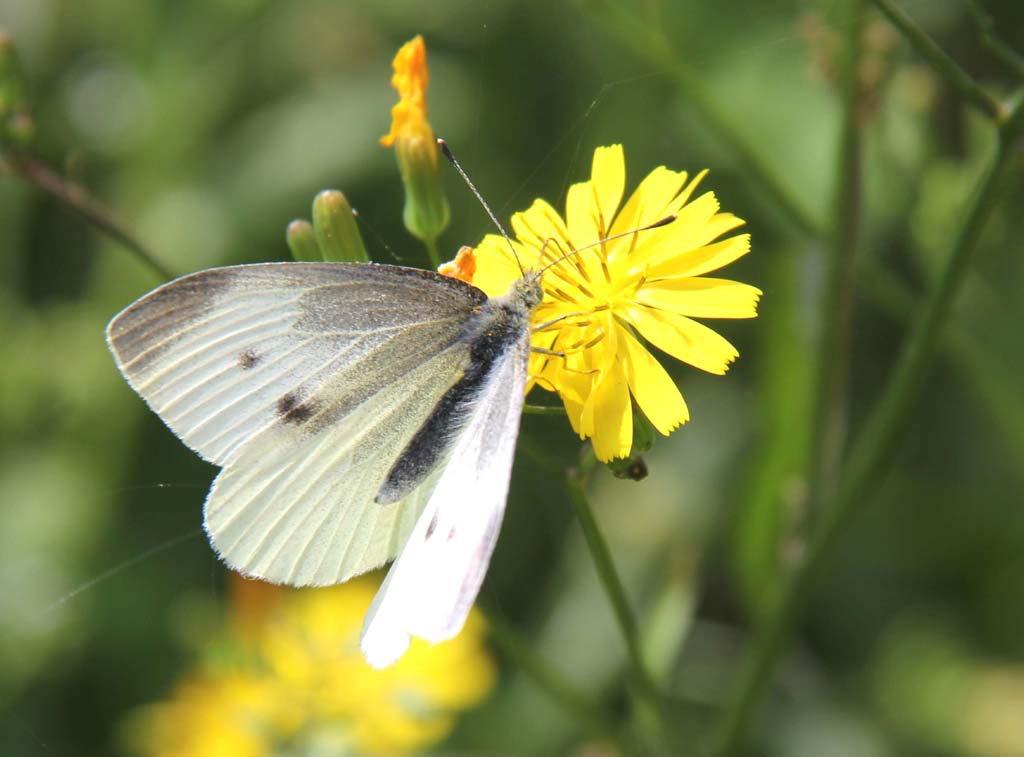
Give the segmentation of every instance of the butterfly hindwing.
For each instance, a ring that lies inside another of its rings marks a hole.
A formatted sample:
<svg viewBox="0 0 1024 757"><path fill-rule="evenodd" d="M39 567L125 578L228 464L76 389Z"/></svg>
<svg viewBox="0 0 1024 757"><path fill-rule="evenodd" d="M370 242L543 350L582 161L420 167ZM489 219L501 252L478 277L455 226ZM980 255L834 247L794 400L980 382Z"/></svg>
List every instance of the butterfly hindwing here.
<svg viewBox="0 0 1024 757"><path fill-rule="evenodd" d="M247 574L298 585L335 583L392 558L426 497L414 489L402 504L370 507L386 473L440 400L465 371L470 358L461 337L465 325L486 298L479 290L452 279L419 270L367 264L278 263L211 269L171 282L129 306L108 326L108 341L124 376L170 428L203 457L224 467L206 502L206 527L215 546L229 565Z"/></svg>

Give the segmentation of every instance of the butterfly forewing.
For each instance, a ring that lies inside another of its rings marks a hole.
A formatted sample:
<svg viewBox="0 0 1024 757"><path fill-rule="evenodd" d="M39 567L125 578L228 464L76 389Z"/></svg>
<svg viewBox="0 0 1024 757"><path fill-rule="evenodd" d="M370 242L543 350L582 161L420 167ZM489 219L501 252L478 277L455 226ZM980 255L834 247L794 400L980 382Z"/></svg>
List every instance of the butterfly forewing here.
<svg viewBox="0 0 1024 757"><path fill-rule="evenodd" d="M205 271L171 282L129 306L108 326L108 340L122 374L176 434L203 457L224 467L206 503L206 524L212 540L230 566L269 580L303 585L333 583L382 564L395 553L426 497L414 490L403 505L369 507L385 474L443 395L465 371L469 355L460 340L465 324L486 297L478 290L455 280L418 270L377 265L294 263L229 267Z"/></svg>

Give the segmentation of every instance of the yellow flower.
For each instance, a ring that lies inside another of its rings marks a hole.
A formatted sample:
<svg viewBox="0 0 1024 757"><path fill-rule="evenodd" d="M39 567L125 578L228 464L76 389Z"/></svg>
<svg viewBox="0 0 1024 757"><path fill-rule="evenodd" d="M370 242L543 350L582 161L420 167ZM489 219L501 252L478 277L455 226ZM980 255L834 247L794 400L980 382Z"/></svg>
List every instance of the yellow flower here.
<svg viewBox="0 0 1024 757"><path fill-rule="evenodd" d="M553 263L543 276L544 300L535 312L533 346L547 352L535 352L530 363L531 382L560 395L574 430L583 438L592 438L596 456L603 461L629 455L632 443L633 403L660 433L667 435L690 418L681 392L644 343L707 372L722 375L739 353L726 339L693 318L753 318L761 291L751 285L704 276L749 252L749 234L719 238L743 224L742 219L720 211L716 198L709 191L691 199L705 171L694 177L659 166L646 177L623 205L625 165L622 147L615 145L595 150L590 180L573 185L567 195L565 220L543 199L512 217L516 262L505 239L489 234L476 249L472 283L493 297L506 292L513 280L521 276L520 268L537 270ZM656 228L644 228L674 215L676 220Z"/></svg>
<svg viewBox="0 0 1024 757"><path fill-rule="evenodd" d="M434 646L418 640L394 666L376 671L365 662L358 644L363 618L380 584L376 578L364 576L342 585L319 589L293 590L238 578L233 583L234 613L218 658L185 677L168 701L150 705L131 714L125 731L131 746L145 757L182 757L198 755L236 755L240 757L268 757L280 753L369 754L401 754L425 749L449 735L459 712L480 702L496 683L496 666L483 645L485 627L479 612L472 611L460 636Z"/></svg>
<svg viewBox="0 0 1024 757"><path fill-rule="evenodd" d="M359 648L359 637L365 615L380 583L372 577L360 577L338 586L298 591L281 590L284 595L278 610L269 617L258 641L259 655L283 688L301 695L306 712L313 713L319 722L348 722L351 742L359 746L359 752L372 754L408 752L434 743L448 734L455 722L455 713L480 702L496 682L496 669L483 644L485 626L479 612L472 611L462 632L453 640L436 645L415 639L409 651L394 665L381 671L368 666Z"/></svg>
<svg viewBox="0 0 1024 757"><path fill-rule="evenodd" d="M406 192L403 219L407 229L418 238L428 241L434 241L447 226L450 216L450 210L441 185L438 150L434 133L427 118L426 91L429 81L425 46L421 36L417 36L402 47L393 59L392 85L399 94L399 102L391 108L392 122L390 132L381 138L380 143L386 147L394 147Z"/></svg>
<svg viewBox="0 0 1024 757"><path fill-rule="evenodd" d="M151 757L201 757L207 755L231 755L235 757L270 757L274 754L273 741L268 736L276 719L274 713L278 706L275 690L260 678L236 672L204 672L190 674L178 683L170 700L144 707L132 713L125 725L127 739L136 752Z"/></svg>

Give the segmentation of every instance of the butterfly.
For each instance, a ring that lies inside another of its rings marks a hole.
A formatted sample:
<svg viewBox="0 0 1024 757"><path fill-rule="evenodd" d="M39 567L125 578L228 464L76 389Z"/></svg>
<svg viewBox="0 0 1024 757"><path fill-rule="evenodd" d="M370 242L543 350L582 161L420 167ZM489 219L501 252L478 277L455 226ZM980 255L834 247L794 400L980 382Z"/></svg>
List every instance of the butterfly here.
<svg viewBox="0 0 1024 757"><path fill-rule="evenodd" d="M208 269L168 282L125 308L107 327L107 341L123 377L184 443L205 459L221 467L204 504L204 526L213 547L228 566L247 576L303 587L336 584L395 559L368 612L360 644L368 663L385 668L403 655L414 636L435 643L454 637L461 629L483 582L503 517L527 380L532 313L542 300L541 273L524 273L503 296L490 298L471 284L425 270L381 264L280 262Z"/></svg>

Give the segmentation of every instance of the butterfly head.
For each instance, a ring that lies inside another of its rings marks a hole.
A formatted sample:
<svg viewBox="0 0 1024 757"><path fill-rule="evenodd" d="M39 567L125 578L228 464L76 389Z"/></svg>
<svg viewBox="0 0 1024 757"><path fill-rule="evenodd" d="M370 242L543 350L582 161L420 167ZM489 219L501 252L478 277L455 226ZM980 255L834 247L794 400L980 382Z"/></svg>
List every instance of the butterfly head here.
<svg viewBox="0 0 1024 757"><path fill-rule="evenodd" d="M522 277L514 281L510 293L513 300L520 303L532 312L542 301L544 295L541 283L542 271L526 271Z"/></svg>

